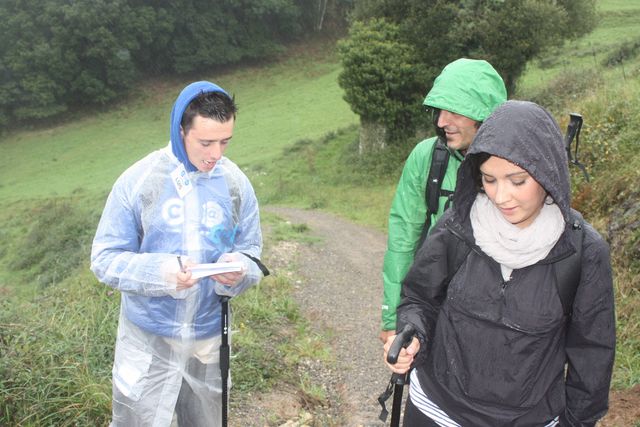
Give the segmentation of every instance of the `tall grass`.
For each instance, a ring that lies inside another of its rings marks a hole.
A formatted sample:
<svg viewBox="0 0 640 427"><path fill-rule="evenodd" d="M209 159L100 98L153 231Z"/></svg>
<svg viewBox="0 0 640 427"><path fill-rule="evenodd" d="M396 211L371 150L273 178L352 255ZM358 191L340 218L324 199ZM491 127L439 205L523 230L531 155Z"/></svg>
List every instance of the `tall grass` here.
<svg viewBox="0 0 640 427"><path fill-rule="evenodd" d="M308 208L329 210L362 224L372 225L381 230L386 228L386 218L390 202L406 151L398 150L382 151L364 156L357 155L359 129L353 125L327 134L316 140L304 139L298 141L282 153L281 158L265 166L254 176L253 181L261 196L261 202L269 204L285 204Z"/></svg>
<svg viewBox="0 0 640 427"><path fill-rule="evenodd" d="M597 4L600 20L594 31L575 41L566 42L563 47L555 49L528 63L526 72L518 81L519 92L529 92L546 86L561 73L581 72L600 69L612 51L618 49L624 44L637 40L640 35L640 0L599 0ZM623 66L617 69L617 73L622 74ZM560 90L561 97L567 90Z"/></svg>
<svg viewBox="0 0 640 427"><path fill-rule="evenodd" d="M2 299L0 305L0 425L23 426L107 426L111 415L111 373L120 297L119 293L98 282L84 265L69 270L66 278L39 287L35 297ZM264 279L260 284L232 300L233 357L232 366L234 389L232 404L239 407L247 394L269 390L276 385L286 384L292 389L300 390L301 399L310 399L319 404L325 404L324 397L298 372L297 367L303 360L329 360L329 353L325 338L310 330L292 296L293 286L285 274ZM280 239L305 241L308 230L305 226L288 224L277 218L267 217L267 223L278 231L271 240L274 245ZM66 227L53 227L49 231L52 237L41 242L43 251L56 251L56 237L65 238L71 231ZM36 223L46 223L51 213L41 210L34 217ZM64 252L76 259L87 256L85 247L77 246L76 253ZM80 201L69 201L64 205L70 210L81 210ZM75 231L80 237L87 230ZM264 258L269 265L268 249Z"/></svg>
<svg viewBox="0 0 640 427"><path fill-rule="evenodd" d="M76 270L76 275L42 291L37 299L26 301L2 301L0 315L0 403L0 424L22 426L51 426L106 425L110 416L111 389L110 382L115 332L115 321L118 310L118 300L102 286L96 284L86 271Z"/></svg>

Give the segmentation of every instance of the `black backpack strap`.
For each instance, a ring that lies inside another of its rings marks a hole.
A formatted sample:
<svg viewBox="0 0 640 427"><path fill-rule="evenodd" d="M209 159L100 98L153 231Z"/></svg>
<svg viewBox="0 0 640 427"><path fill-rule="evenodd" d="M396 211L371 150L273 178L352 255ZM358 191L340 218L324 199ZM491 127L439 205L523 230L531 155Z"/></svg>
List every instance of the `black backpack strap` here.
<svg viewBox="0 0 640 427"><path fill-rule="evenodd" d="M244 252L240 252L244 255L253 261L258 266L262 273L264 277L271 275L268 269L259 259L248 254Z"/></svg>
<svg viewBox="0 0 640 427"><path fill-rule="evenodd" d="M451 192L441 188L447 168L450 155L449 151L439 138L434 147L430 169L426 185L425 196L427 207L427 216L429 219L431 215L437 213L439 205L439 199L441 195L447 195ZM440 194L443 190L448 194Z"/></svg>
<svg viewBox="0 0 640 427"><path fill-rule="evenodd" d="M471 251L472 249L463 237L462 225L449 218L445 224L447 228L455 237L447 241L447 257L448 281L450 281L457 272Z"/></svg>
<svg viewBox="0 0 640 427"><path fill-rule="evenodd" d="M450 153L439 137L433 148L431 159L431 163L426 183L425 194L426 208L427 208L425 221L418 247L419 248L426 237L431 226L431 217L438 212L439 204L439 197L444 196L448 197L454 192L447 190L441 188L447 169Z"/></svg>
<svg viewBox="0 0 640 427"><path fill-rule="evenodd" d="M565 315L570 316L572 312L573 303L578 286L580 282L583 239L584 234L583 227L583 218L576 212L572 210L570 239L573 245L576 249L576 252L554 264L554 268L556 277L557 289L563 308Z"/></svg>

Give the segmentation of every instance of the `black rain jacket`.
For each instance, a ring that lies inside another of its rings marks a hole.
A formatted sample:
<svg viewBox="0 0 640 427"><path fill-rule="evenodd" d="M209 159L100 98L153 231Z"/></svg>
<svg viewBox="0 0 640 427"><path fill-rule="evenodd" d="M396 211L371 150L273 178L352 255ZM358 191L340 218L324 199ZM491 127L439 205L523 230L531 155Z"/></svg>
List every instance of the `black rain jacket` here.
<svg viewBox="0 0 640 427"><path fill-rule="evenodd" d="M510 282L503 282L499 264L475 246L452 278L448 276L458 248L475 245L469 213L478 191L472 175L472 158L479 153L485 152L511 161L524 169L545 188L559 206L567 223L570 217L570 189L567 159L559 126L547 111L532 102L508 101L496 110L481 126L459 171L454 207L441 218L420 250L403 283L403 297L398 310L400 331L408 322L416 328L422 345L415 363L420 383L426 394L453 419L464 427L541 426L560 415L560 426L592 426L606 413L615 347L614 297L608 245L594 229L585 221L580 281L570 315L565 315L557 289L554 263L574 253L569 225L547 257L533 265L513 271Z"/></svg>

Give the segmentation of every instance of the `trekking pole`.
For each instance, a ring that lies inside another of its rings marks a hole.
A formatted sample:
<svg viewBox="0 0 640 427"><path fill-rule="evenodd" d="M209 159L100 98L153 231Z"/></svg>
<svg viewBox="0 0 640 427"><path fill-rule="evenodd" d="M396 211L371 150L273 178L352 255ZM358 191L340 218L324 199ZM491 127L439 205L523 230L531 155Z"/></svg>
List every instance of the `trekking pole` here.
<svg viewBox="0 0 640 427"><path fill-rule="evenodd" d="M586 181L589 182L589 176L584 165L578 161L579 137L583 122L583 117L577 113L570 113L570 118L564 140L565 147L569 163L577 166L582 171ZM575 147L574 154L572 157L571 146L572 142L575 138Z"/></svg>
<svg viewBox="0 0 640 427"><path fill-rule="evenodd" d="M399 427L402 402L403 386L408 383L408 372L403 374L393 373L387 389L379 396L378 401L382 408L379 419L385 423L388 415L385 403L392 393L393 395L392 414L390 424L391 427ZM412 325L407 324L394 340L387 354L387 362L394 364L396 363L402 348L406 348L411 342L415 334L415 330Z"/></svg>
<svg viewBox="0 0 640 427"><path fill-rule="evenodd" d="M229 301L230 297L226 296L221 296L221 330L220 363L222 386L222 427L227 427L228 423L228 388L227 390L230 365L230 350L228 338L229 338Z"/></svg>

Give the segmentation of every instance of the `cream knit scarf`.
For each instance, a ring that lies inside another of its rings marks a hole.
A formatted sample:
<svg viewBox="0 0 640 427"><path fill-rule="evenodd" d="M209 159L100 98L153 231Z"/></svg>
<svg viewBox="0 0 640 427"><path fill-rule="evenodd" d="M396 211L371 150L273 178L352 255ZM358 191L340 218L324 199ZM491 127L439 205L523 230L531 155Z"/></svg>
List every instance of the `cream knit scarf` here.
<svg viewBox="0 0 640 427"><path fill-rule="evenodd" d="M506 282L510 279L512 270L525 267L533 264L546 257L558 240L565 228L565 223L561 212L556 204L545 204L533 222L525 228L520 228L507 221L498 209L485 194L479 193L471 208L470 217L476 244L488 255L500 264L503 278Z"/></svg>

